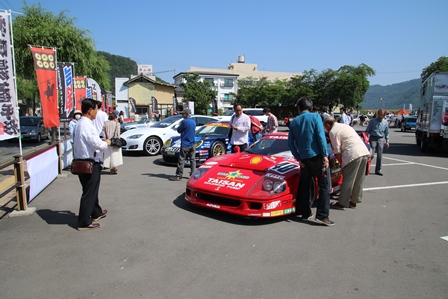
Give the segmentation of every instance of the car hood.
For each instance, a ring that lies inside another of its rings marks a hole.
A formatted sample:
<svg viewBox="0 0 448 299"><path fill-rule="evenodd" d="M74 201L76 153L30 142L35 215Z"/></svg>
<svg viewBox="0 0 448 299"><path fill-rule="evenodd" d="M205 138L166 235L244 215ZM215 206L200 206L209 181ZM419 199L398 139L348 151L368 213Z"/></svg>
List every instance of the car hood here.
<svg viewBox="0 0 448 299"><path fill-rule="evenodd" d="M299 164L294 160L279 156L267 156L243 153L236 153L219 156L208 159L201 167L210 168L196 183L194 178L189 179L189 183L194 182L195 186L199 184L201 189L212 192L228 190L235 190L244 192L238 194L247 194L258 181L266 175L276 179L284 179L299 172L300 168ZM288 171L284 171L278 166L281 161L283 165L288 165Z"/></svg>

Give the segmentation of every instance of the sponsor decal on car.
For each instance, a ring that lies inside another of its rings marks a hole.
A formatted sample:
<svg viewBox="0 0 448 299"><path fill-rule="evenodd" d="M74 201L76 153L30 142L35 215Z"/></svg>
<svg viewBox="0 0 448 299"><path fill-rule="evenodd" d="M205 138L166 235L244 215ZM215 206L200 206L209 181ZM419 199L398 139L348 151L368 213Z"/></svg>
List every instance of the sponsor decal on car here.
<svg viewBox="0 0 448 299"><path fill-rule="evenodd" d="M267 210L271 210L277 208L280 204L280 200L277 201L275 201L267 204L266 203L264 209Z"/></svg>
<svg viewBox="0 0 448 299"><path fill-rule="evenodd" d="M245 186L245 184L243 183L232 181L214 178L209 178L208 181L204 182L204 184L209 185L216 186L225 187L230 189L239 190Z"/></svg>
<svg viewBox="0 0 448 299"><path fill-rule="evenodd" d="M266 173L265 177L273 178L275 179L282 180L286 177L284 176L271 173Z"/></svg>
<svg viewBox="0 0 448 299"><path fill-rule="evenodd" d="M299 168L299 165L297 164L286 161L284 162L282 162L268 169L278 173L283 174L287 173L296 169Z"/></svg>
<svg viewBox="0 0 448 299"><path fill-rule="evenodd" d="M270 215L271 216L276 216L283 215L284 213L284 211L282 210L278 211L272 211Z"/></svg>
<svg viewBox="0 0 448 299"><path fill-rule="evenodd" d="M213 208L220 209L220 206L215 204L209 203L207 203L206 206L209 207Z"/></svg>
<svg viewBox="0 0 448 299"><path fill-rule="evenodd" d="M248 214L249 217L259 217L262 215L260 214Z"/></svg>
<svg viewBox="0 0 448 299"><path fill-rule="evenodd" d="M229 124L227 123L208 123L203 126L210 126L223 127L227 127L225 128L229 127Z"/></svg>
<svg viewBox="0 0 448 299"><path fill-rule="evenodd" d="M217 165L218 163L219 162L209 161L204 164L209 165Z"/></svg>
<svg viewBox="0 0 448 299"><path fill-rule="evenodd" d="M262 157L258 156L255 157L254 157L250 160L250 164L255 164L255 165L260 163L262 161Z"/></svg>
<svg viewBox="0 0 448 299"><path fill-rule="evenodd" d="M251 158L251 156L249 155L244 155L239 158L240 160L245 159Z"/></svg>
<svg viewBox="0 0 448 299"><path fill-rule="evenodd" d="M272 163L276 163L277 162L275 157L263 156L263 160L264 159Z"/></svg>
<svg viewBox="0 0 448 299"><path fill-rule="evenodd" d="M217 174L219 179L223 177L229 180L240 179L244 179L246 180L250 178L250 176L246 176L242 174L240 170L236 170L238 171L226 172L218 172Z"/></svg>

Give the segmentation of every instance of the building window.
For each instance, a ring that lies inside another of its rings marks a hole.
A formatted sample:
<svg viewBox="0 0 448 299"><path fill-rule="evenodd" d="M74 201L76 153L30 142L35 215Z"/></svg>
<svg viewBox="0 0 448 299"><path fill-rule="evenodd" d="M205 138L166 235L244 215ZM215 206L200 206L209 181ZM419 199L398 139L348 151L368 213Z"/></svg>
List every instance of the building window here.
<svg viewBox="0 0 448 299"><path fill-rule="evenodd" d="M233 80L231 79L224 79L224 86L227 87L233 87L234 83L233 85Z"/></svg>
<svg viewBox="0 0 448 299"><path fill-rule="evenodd" d="M203 81L206 82L210 82L210 85L213 86L214 86L214 79L212 78L204 78Z"/></svg>
<svg viewBox="0 0 448 299"><path fill-rule="evenodd" d="M230 94L224 94L223 97L223 101L227 102L231 102L231 101L235 100L235 97Z"/></svg>
<svg viewBox="0 0 448 299"><path fill-rule="evenodd" d="M147 115L145 114L149 113L149 107L147 106L137 106L136 109L136 114L141 115Z"/></svg>

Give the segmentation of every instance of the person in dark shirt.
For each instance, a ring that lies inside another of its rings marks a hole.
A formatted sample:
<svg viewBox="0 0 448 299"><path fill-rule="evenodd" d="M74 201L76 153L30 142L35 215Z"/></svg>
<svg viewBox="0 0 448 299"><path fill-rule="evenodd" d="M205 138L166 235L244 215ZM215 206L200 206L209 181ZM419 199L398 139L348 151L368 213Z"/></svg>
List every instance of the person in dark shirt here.
<svg viewBox="0 0 448 299"><path fill-rule="evenodd" d="M319 196L315 221L320 224L328 226L333 226L334 222L329 219L330 183L330 174L327 145L321 115L314 113L309 113L313 106L312 102L308 97L303 97L298 100L297 104L299 115L290 123L288 141L289 148L296 159L300 164L301 172L297 198L296 214L302 213L302 219L308 220L314 217L309 204L314 200L312 192L310 192L310 186L317 178L319 189Z"/></svg>
<svg viewBox="0 0 448 299"><path fill-rule="evenodd" d="M176 171L176 175L170 178L171 181L179 181L182 179L184 167L185 159L188 155L191 163L191 169L190 176L194 173L196 166L195 151L196 153L195 142L195 134L196 124L194 120L190 117L191 113L191 109L186 109L180 112L184 118L177 129L177 132L181 134L181 146Z"/></svg>

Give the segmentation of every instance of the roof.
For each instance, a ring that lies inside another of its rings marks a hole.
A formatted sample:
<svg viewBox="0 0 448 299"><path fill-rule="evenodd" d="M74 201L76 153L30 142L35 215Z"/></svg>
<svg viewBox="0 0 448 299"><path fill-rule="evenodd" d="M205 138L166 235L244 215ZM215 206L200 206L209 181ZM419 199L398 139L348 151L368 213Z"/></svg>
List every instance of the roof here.
<svg viewBox="0 0 448 299"><path fill-rule="evenodd" d="M176 85L161 83L162 82L158 82L142 74L140 74L136 76L123 83L123 85L127 86L128 88L131 83L146 82L148 82L164 86L172 87L176 87Z"/></svg>

